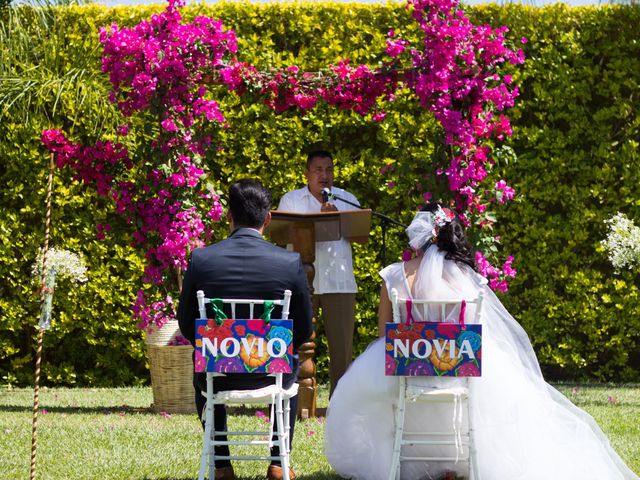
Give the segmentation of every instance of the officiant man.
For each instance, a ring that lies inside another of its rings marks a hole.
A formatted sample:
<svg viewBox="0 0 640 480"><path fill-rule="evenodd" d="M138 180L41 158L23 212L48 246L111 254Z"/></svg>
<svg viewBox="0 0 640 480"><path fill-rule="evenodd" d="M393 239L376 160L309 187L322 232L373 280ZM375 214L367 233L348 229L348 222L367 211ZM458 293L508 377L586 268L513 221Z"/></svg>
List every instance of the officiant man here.
<svg viewBox="0 0 640 480"><path fill-rule="evenodd" d="M330 392L333 393L336 385L352 361L353 332L355 321L355 307L357 288L353 272L352 252L350 242L343 238L336 241L316 242L315 259L314 265L315 273L313 284L314 293L313 300L314 311L321 310L321 320L328 340L329 354ZM359 206L357 198L346 190L333 186L334 176L334 162L330 151L316 150L307 155L305 174L307 185L300 189L287 192L279 202L278 211L309 213L349 210L357 208L339 199L331 199L326 193L326 188L333 194Z"/></svg>
<svg viewBox="0 0 640 480"><path fill-rule="evenodd" d="M196 291L203 290L207 298L225 298L274 299L283 298L285 289L291 290L290 317L293 321L293 336L294 366L292 374L284 374L283 383L288 389L297 378L297 348L311 337L312 331L311 306L307 278L298 253L289 252L268 242L262 238L263 229L270 223L272 198L270 192L259 182L243 178L230 186L228 217L231 233L227 239L210 246L193 250L184 278L177 316L182 334L195 346L195 320L199 317ZM215 391L239 389L258 389L274 383L274 378L263 374L229 374L213 382ZM194 377L197 413L201 419L206 398L200 392L206 392L206 373L196 373ZM228 460L216 461L215 480L235 480L233 468ZM216 430L226 430L226 411L224 405L214 405L214 424ZM297 409L297 395L291 399L290 424L290 439L292 443ZM282 478L282 470L278 462L273 462L268 468L267 479L278 480ZM248 307L238 305L237 318L248 318ZM229 446L216 446L216 455L229 456ZM273 446L271 456L279 455L278 446ZM257 305L255 317L261 313ZM275 310L273 319L281 312ZM247 311L243 312L242 307L247 307ZM292 471L291 478L296 478Z"/></svg>

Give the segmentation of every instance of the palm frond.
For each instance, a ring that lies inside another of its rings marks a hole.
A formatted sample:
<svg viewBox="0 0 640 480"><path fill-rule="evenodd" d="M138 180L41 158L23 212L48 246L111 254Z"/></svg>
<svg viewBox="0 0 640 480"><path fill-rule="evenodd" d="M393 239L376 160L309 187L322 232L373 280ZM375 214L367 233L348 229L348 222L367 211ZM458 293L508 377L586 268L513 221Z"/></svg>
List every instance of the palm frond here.
<svg viewBox="0 0 640 480"><path fill-rule="evenodd" d="M0 119L11 118L14 122L18 118L28 122L33 114L42 115L53 123L58 116L71 126L77 122L88 104L99 104L98 111L114 111L107 99L108 83L94 64L99 59L97 42L92 49L69 51L65 27L60 20L63 8L60 1L39 0L12 6L4 11L0 21ZM104 117L93 121L94 130L103 128Z"/></svg>

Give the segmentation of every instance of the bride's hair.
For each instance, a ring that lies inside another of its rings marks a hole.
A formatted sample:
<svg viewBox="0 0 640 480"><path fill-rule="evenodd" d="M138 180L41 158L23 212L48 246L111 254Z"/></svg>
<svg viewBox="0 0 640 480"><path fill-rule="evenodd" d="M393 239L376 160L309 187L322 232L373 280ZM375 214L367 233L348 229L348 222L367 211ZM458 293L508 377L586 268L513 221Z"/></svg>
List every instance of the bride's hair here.
<svg viewBox="0 0 640 480"><path fill-rule="evenodd" d="M438 248L446 253L445 258L451 260L468 265L475 270L476 268L472 251L471 246L465 234L465 228L461 220L456 215L452 220L441 226L438 231L437 237L433 238L433 242ZM434 213L440 208L444 208L440 203L430 203L422 207L421 211ZM423 246L424 251L433 243L429 242Z"/></svg>

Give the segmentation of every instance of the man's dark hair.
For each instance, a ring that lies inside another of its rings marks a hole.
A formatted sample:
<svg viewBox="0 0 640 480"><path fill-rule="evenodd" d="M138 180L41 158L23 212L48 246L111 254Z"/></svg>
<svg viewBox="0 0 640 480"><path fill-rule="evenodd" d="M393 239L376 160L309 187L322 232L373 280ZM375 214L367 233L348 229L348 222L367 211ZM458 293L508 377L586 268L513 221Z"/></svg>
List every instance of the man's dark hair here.
<svg viewBox="0 0 640 480"><path fill-rule="evenodd" d="M332 155L329 151L323 150L316 150L309 152L307 155L306 165L307 171L309 168L311 163L314 158L328 158L332 160L333 160L333 156Z"/></svg>
<svg viewBox="0 0 640 480"><path fill-rule="evenodd" d="M229 187L229 208L235 227L261 228L264 224L267 215L271 209L272 199L271 193L259 181L250 179L240 179Z"/></svg>

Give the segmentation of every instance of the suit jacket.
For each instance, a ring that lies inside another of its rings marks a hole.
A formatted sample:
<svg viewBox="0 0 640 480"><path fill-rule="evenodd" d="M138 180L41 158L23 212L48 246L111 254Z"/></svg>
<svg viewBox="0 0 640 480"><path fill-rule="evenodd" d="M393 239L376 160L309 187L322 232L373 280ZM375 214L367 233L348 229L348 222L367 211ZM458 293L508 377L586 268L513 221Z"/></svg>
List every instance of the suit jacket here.
<svg viewBox="0 0 640 480"><path fill-rule="evenodd" d="M288 288L292 293L289 318L293 319L293 347L295 355L298 347L309 339L312 333L312 316L308 282L298 253L287 251L264 240L257 230L242 228L234 231L229 238L210 246L193 250L184 278L177 316L182 334L195 345L195 319L199 318L196 291L203 290L207 298L281 299ZM248 307L244 312L239 305L236 318L248 318ZM272 318L279 318L282 308L275 307ZM255 306L254 317L257 318L262 313L260 306ZM196 380L201 386L205 376L200 374Z"/></svg>

